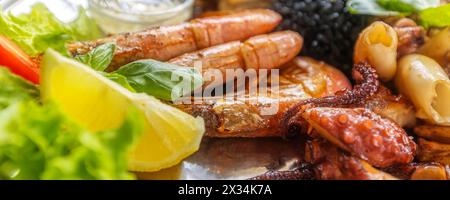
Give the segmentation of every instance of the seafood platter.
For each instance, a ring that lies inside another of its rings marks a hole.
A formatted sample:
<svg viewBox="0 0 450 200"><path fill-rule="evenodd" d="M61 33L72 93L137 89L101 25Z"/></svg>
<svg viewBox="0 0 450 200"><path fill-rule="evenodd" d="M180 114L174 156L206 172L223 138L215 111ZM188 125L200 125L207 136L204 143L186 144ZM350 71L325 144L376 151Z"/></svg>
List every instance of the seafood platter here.
<svg viewBox="0 0 450 200"><path fill-rule="evenodd" d="M450 180L450 2L444 0L147 0L23 1L0 0L0 179L89 179L198 180L212 179L265 180Z"/></svg>

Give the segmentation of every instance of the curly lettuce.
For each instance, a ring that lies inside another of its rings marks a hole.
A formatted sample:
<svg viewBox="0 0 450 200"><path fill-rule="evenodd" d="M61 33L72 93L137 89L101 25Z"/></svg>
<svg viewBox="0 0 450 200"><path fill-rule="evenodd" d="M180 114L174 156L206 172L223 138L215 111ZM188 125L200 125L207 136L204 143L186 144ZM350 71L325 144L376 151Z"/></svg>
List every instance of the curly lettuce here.
<svg viewBox="0 0 450 200"><path fill-rule="evenodd" d="M420 21L421 19L421 24L425 26L426 27L434 26L435 27L441 27L450 26L450 3L446 5L434 8L428 8L419 13Z"/></svg>
<svg viewBox="0 0 450 200"><path fill-rule="evenodd" d="M98 38L102 36L102 33L95 22L87 16L86 11L80 7L79 10L79 17L70 23L64 23L57 19L54 14L50 12L48 8L43 3L38 3L33 5L30 13L14 16L13 14L0 11L0 35L3 35L15 42L24 51L31 56L35 56L42 53L48 48L52 48L65 55L69 55L65 46L66 43L71 41L86 40L90 40Z"/></svg>
<svg viewBox="0 0 450 200"><path fill-rule="evenodd" d="M142 118L137 112L130 112L122 126L114 130L104 131L93 133L73 122L60 112L58 108L52 104L40 105L36 100L38 93L37 88L12 74L6 69L0 68L0 114L0 179L36 180L45 179L80 179L84 180L103 179L134 179L133 175L127 171L128 152L142 132Z"/></svg>
<svg viewBox="0 0 450 200"><path fill-rule="evenodd" d="M347 3L347 7L351 13L358 14L363 14L384 16L399 15L406 15L423 10L429 8L436 7L440 5L440 0L348 0Z"/></svg>
<svg viewBox="0 0 450 200"><path fill-rule="evenodd" d="M4 67L0 67L0 111L15 102L29 100L37 100L39 97L39 91L37 87L29 82L17 76L10 73L8 69Z"/></svg>

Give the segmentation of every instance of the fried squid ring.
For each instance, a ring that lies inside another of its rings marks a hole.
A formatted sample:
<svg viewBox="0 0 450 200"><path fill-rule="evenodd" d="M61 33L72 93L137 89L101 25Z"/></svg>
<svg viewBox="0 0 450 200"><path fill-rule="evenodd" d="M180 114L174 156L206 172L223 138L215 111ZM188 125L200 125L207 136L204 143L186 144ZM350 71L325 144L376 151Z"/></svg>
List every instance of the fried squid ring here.
<svg viewBox="0 0 450 200"><path fill-rule="evenodd" d="M373 23L368 27L360 34L355 46L354 62L358 63L366 61L375 68L382 81L388 81L392 79L395 75L397 67L397 58L398 38L397 33L394 28L383 22L378 21Z"/></svg>
<svg viewBox="0 0 450 200"><path fill-rule="evenodd" d="M412 54L401 58L399 65L399 69L396 78L396 84L401 93L409 98L415 106L417 111L416 115L417 117L438 125L450 125L450 105L449 101L450 97L450 81L448 75L436 61L428 57L417 54Z"/></svg>

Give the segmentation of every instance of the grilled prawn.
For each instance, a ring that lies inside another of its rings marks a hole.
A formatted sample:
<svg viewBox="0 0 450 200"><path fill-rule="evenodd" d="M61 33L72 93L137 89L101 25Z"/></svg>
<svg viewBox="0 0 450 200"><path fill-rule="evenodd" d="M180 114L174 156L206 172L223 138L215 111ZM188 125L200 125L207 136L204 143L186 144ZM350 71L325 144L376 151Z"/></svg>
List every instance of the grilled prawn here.
<svg viewBox="0 0 450 200"><path fill-rule="evenodd" d="M175 64L181 66L193 67L196 62L201 64L203 73L205 74L211 72L208 70L215 69L220 70L220 74L224 76L222 80L226 80L226 70L231 69L258 69L267 68L265 69L277 68L291 60L300 52L303 43L303 39L298 33L290 31L282 31L265 35L261 35L253 37L244 42L236 41L208 48L192 53L188 53L170 60L169 63ZM228 76L228 78L234 79L234 76Z"/></svg>
<svg viewBox="0 0 450 200"><path fill-rule="evenodd" d="M118 47L116 51L111 65L109 71L114 70L123 65L133 61L149 58L162 61L166 61L177 56L200 49L232 41L247 39L249 37L270 32L280 23L281 19L280 15L274 11L263 9L258 9L254 10L247 10L219 16L213 16L195 19L189 22L171 26L164 26L133 33L124 33L101 39L96 41L78 42L72 43L67 46L72 55L84 54L96 47L102 44L110 42L115 42Z"/></svg>

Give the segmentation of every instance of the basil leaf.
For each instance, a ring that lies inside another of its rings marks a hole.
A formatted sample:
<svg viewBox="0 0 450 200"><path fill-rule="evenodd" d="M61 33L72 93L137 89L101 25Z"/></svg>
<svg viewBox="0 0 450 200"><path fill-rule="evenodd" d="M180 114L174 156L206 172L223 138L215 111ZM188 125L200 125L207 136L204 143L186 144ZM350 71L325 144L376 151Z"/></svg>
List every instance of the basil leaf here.
<svg viewBox="0 0 450 200"><path fill-rule="evenodd" d="M424 10L419 13L420 21L421 25L428 27L433 26L437 27L441 27L450 26L450 4L447 4L442 6L434 8L429 8Z"/></svg>
<svg viewBox="0 0 450 200"><path fill-rule="evenodd" d="M110 64L113 58L116 45L113 43L107 43L97 47L84 55L80 55L75 57L76 60L87 65L96 70L101 74L107 78L117 83L127 89L133 92L136 92L130 85L127 80L127 78L122 75L115 73L111 73L103 72Z"/></svg>
<svg viewBox="0 0 450 200"><path fill-rule="evenodd" d="M123 87L127 89L132 92L136 92L130 85L126 77L120 74L114 73L110 73L102 72L101 74L107 78L117 83Z"/></svg>
<svg viewBox="0 0 450 200"><path fill-rule="evenodd" d="M201 74L196 69L187 67L182 67L149 59L150 60L143 60L134 62L121 67L115 73L122 75L127 78L129 84L138 92L143 92L161 99L166 100L173 101L184 95L189 93L201 86L203 82Z"/></svg>
<svg viewBox="0 0 450 200"><path fill-rule="evenodd" d="M83 55L76 56L75 58L76 60L89 66L98 71L104 71L110 64L113 58L116 45L113 43L107 43L97 47L88 53Z"/></svg>

